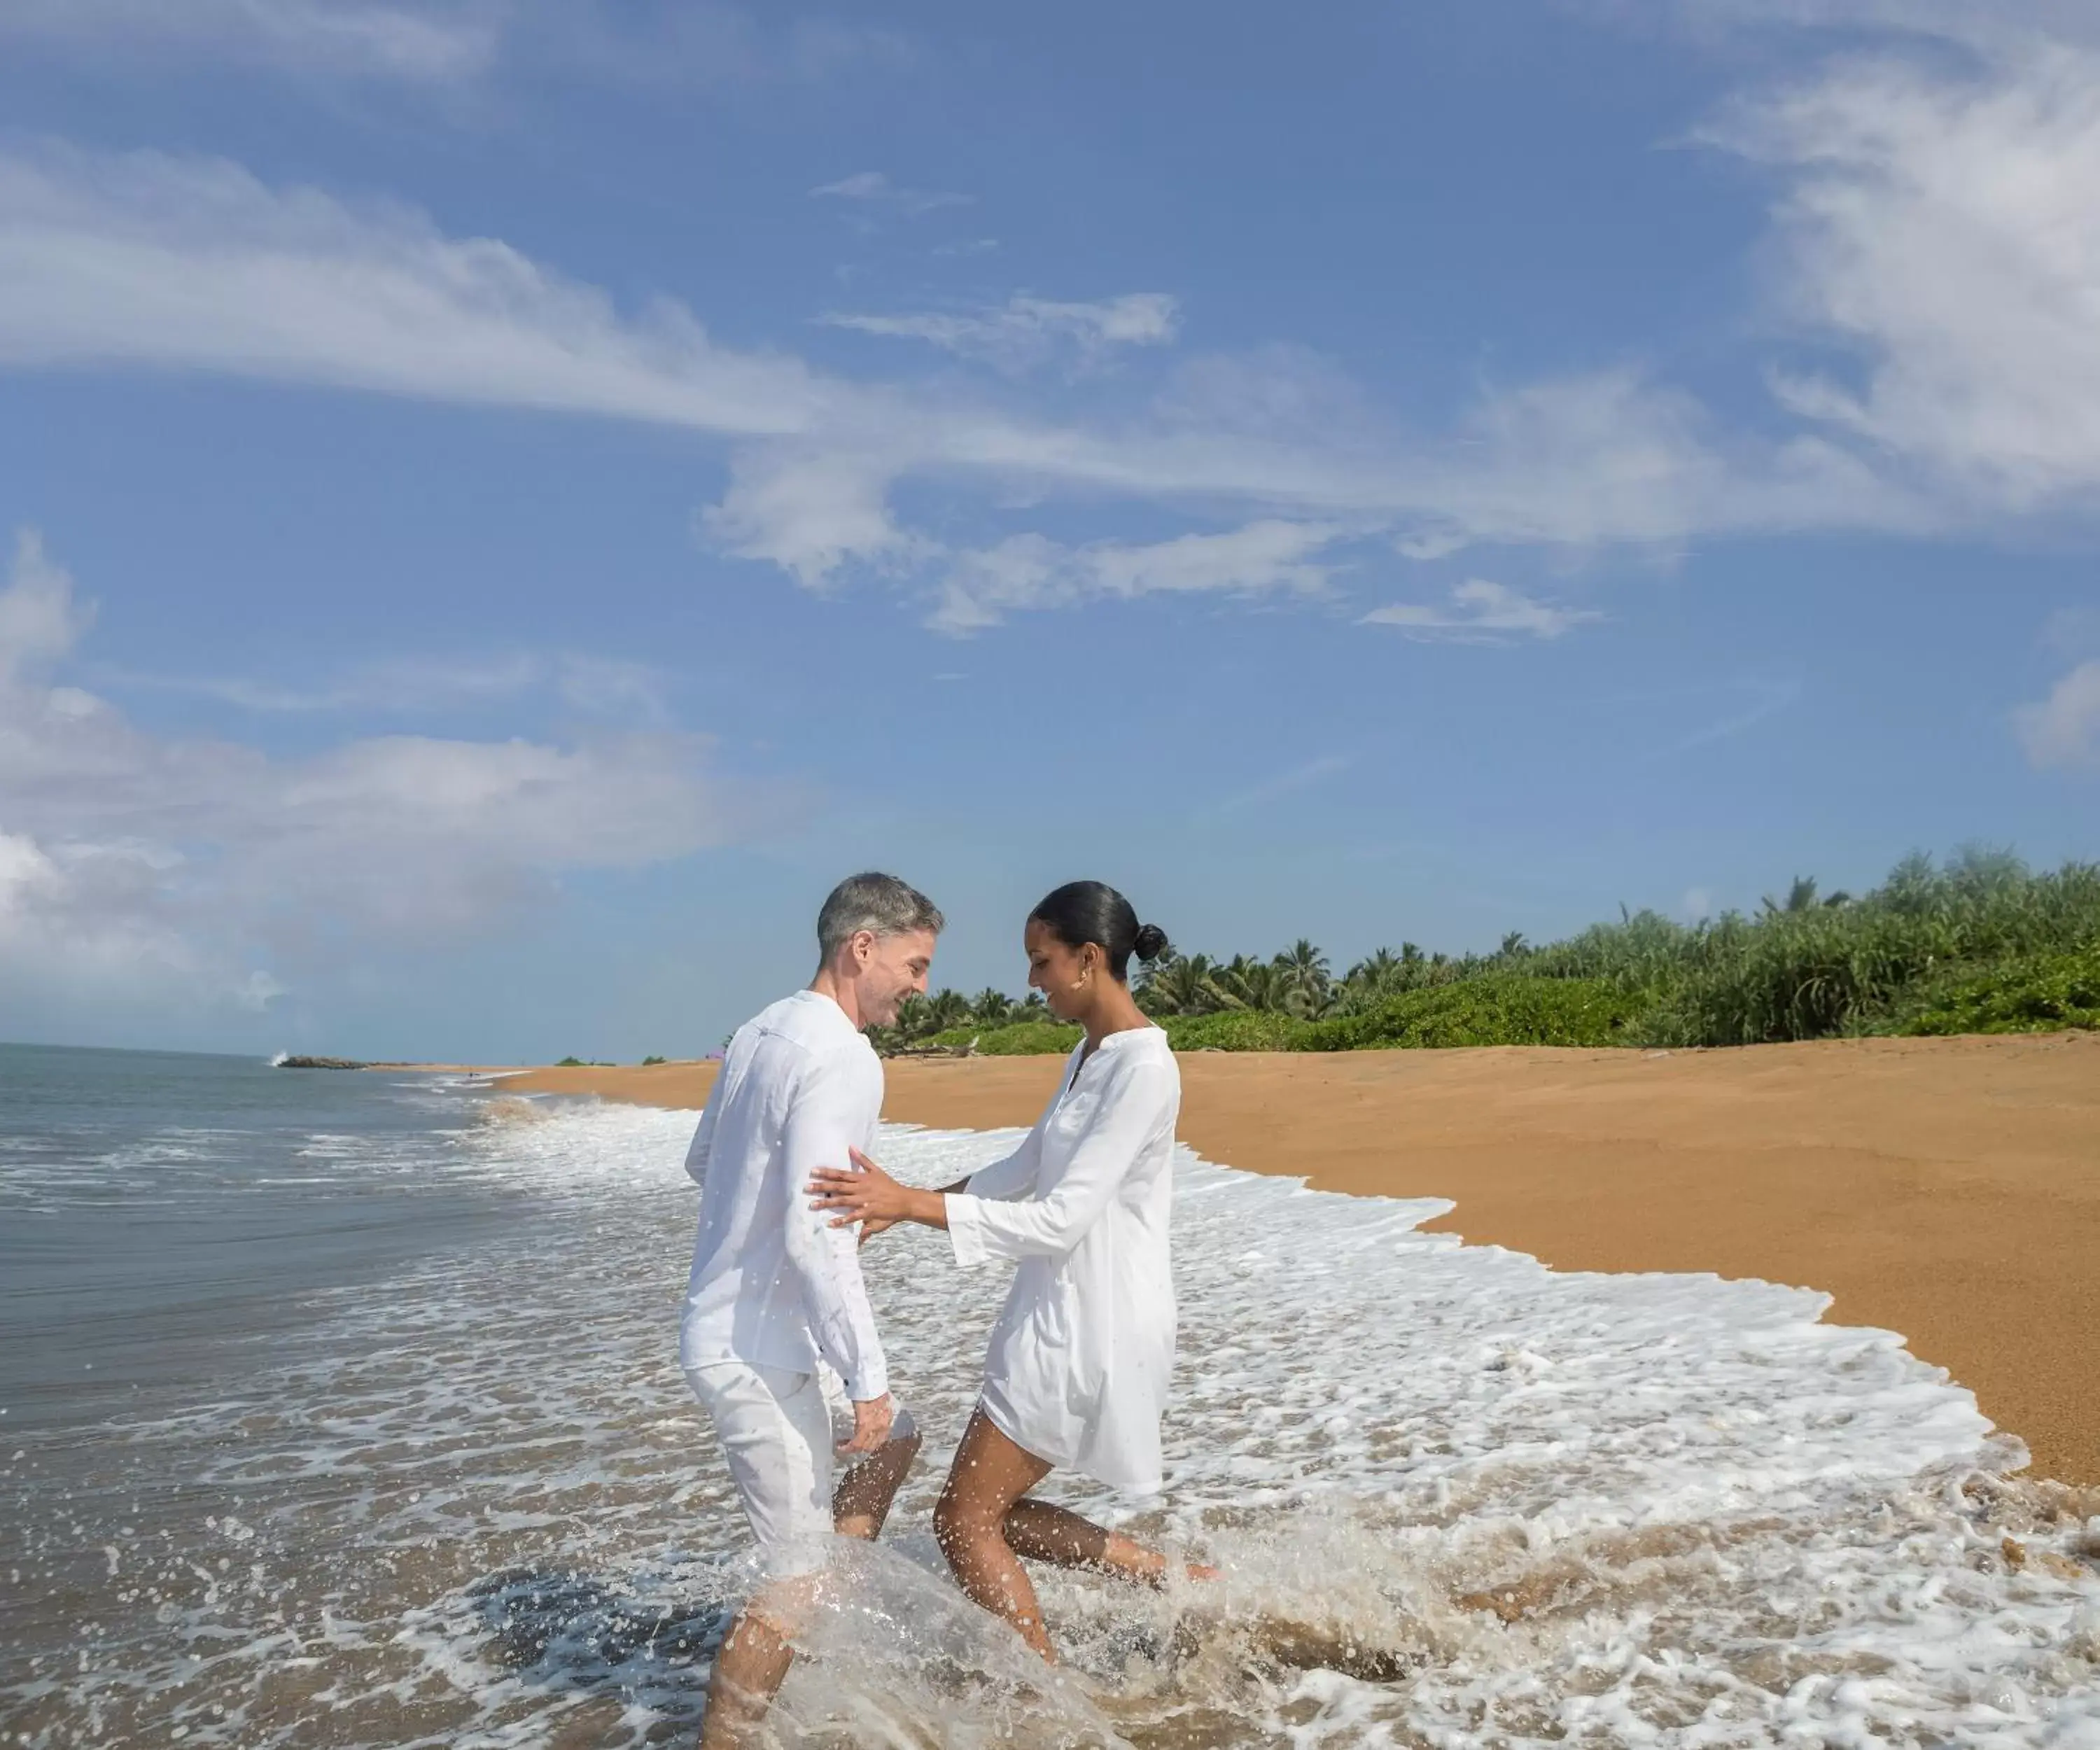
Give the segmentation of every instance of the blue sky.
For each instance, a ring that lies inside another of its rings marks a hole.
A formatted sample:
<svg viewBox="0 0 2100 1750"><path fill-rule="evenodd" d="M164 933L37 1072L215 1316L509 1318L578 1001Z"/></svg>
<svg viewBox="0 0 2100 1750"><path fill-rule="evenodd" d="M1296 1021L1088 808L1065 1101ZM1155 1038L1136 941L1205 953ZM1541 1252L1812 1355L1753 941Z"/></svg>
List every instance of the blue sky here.
<svg viewBox="0 0 2100 1750"><path fill-rule="evenodd" d="M2005 844L2044 865L2100 850L2100 28L2087 8L1617 0L1449 8L892 5L827 12L545 0L16 0L0 14L0 1038L474 1058L691 1053L808 972L814 908L841 873L894 867L949 910L937 981L1021 987L1020 919L1057 880L1108 878L1189 948L1264 952L1308 933L1342 962L1404 938L1455 951L1649 905L1683 917L1753 904L1798 871L1856 889L1912 849Z"/></svg>

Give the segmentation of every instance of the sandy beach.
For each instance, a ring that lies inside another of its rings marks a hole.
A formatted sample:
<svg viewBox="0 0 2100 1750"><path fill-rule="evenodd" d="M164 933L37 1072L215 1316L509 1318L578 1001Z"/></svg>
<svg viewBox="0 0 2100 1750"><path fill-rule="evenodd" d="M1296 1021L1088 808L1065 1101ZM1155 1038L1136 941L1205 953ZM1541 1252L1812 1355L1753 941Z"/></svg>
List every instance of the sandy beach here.
<svg viewBox="0 0 2100 1750"><path fill-rule="evenodd" d="M1326 1055L1198 1054L1184 1057L1183 1139L1207 1159L1260 1173L1304 1175L1315 1188L1362 1194L1449 1197L1458 1206L1438 1224L1474 1243L1521 1250L1561 1270L1705 1272L1815 1287L1835 1298L1828 1320L1901 1331L1912 1350L1974 1390L1985 1413L2028 1443L2036 1475L2095 1483L2100 1478L2100 1036L1852 1041L1672 1053L1518 1048ZM1030 1123L1056 1082L1058 1058L894 1060L888 1065L887 1119L946 1130ZM520 1091L577 1094L677 1109L704 1103L713 1066L676 1062L655 1067L531 1069L506 1081Z"/></svg>

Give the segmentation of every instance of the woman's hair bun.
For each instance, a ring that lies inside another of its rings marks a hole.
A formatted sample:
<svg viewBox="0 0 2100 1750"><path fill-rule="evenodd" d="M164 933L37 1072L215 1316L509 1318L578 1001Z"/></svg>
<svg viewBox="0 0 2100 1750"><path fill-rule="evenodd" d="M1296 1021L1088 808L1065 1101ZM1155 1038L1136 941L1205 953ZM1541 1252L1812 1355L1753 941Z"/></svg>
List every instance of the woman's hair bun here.
<svg viewBox="0 0 2100 1750"><path fill-rule="evenodd" d="M1140 961L1149 962L1158 959L1168 946L1168 939L1164 931L1156 925L1147 923L1140 926L1134 939L1132 952Z"/></svg>

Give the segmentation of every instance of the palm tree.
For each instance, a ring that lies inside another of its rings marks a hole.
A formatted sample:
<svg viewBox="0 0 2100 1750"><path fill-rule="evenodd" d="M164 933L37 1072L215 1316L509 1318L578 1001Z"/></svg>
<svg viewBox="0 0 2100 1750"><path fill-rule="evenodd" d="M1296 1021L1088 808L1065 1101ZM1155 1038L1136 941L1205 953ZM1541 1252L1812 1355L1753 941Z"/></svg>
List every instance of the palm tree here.
<svg viewBox="0 0 2100 1750"><path fill-rule="evenodd" d="M1276 957L1276 963L1299 985L1311 990L1323 990L1331 981L1330 966L1326 956L1308 939L1302 937Z"/></svg>
<svg viewBox="0 0 2100 1750"><path fill-rule="evenodd" d="M1260 1007L1260 992L1264 988L1267 967L1244 954L1237 954L1233 959L1215 968L1211 982L1219 998L1219 1007L1234 1010Z"/></svg>
<svg viewBox="0 0 2100 1750"><path fill-rule="evenodd" d="M1402 963L1389 948L1381 947L1370 955L1352 965L1345 975L1344 984L1379 988L1393 981L1401 972Z"/></svg>
<svg viewBox="0 0 2100 1750"><path fill-rule="evenodd" d="M1012 1019L1014 1003L1011 998L995 987L986 987L970 1003L971 1018L978 1023L989 1026L999 1025Z"/></svg>
<svg viewBox="0 0 2100 1750"><path fill-rule="evenodd" d="M1767 916L1785 914L1799 914L1815 909L1817 904L1817 882L1815 878L1796 875L1793 880L1784 904L1776 901L1769 894L1764 897L1762 902L1763 913Z"/></svg>
<svg viewBox="0 0 2100 1750"><path fill-rule="evenodd" d="M1502 941L1496 957L1506 960L1520 958L1532 950L1522 931L1511 931L1506 933Z"/></svg>
<svg viewBox="0 0 2100 1750"><path fill-rule="evenodd" d="M1200 1014L1225 1006L1212 981L1216 969L1207 954L1185 955L1175 954L1155 964L1143 990L1144 1003L1149 1012L1169 1014Z"/></svg>
<svg viewBox="0 0 2100 1750"><path fill-rule="evenodd" d="M929 1034L940 1032L968 1024L973 1018L971 1001L963 993L951 989L942 989L926 1003L924 1031Z"/></svg>

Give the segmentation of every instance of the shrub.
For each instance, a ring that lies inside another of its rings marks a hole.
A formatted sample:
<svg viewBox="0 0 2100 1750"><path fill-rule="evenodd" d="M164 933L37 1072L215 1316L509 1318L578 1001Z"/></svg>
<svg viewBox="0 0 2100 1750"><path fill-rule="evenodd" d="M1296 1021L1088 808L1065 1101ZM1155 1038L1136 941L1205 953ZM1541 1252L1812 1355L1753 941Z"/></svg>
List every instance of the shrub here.
<svg viewBox="0 0 2100 1750"><path fill-rule="evenodd" d="M1078 1044L1082 1031L1078 1026L1039 1020L995 1027L966 1025L950 1029L915 1043L929 1046L964 1047L974 1043L979 1053L991 1056L1064 1054Z"/></svg>
<svg viewBox="0 0 2100 1750"><path fill-rule="evenodd" d="M1305 1031L1308 1024L1282 1013L1268 1011L1234 1011L1200 1016L1164 1017L1162 1022L1176 1051L1223 1050L1234 1051L1282 1051L1299 1048L1294 1042Z"/></svg>
<svg viewBox="0 0 2100 1750"><path fill-rule="evenodd" d="M1641 999L1602 980L1533 977L1524 974L1489 974L1408 993L1365 1013L1304 1025L1297 1049L1322 1051L1518 1044L1592 1047L1629 1043L1626 1029L1642 1008Z"/></svg>
<svg viewBox="0 0 2100 1750"><path fill-rule="evenodd" d="M1911 997L1876 1031L1911 1035L2012 1033L2100 1027L2100 941L2071 951L2027 956L1996 967L1950 975Z"/></svg>

